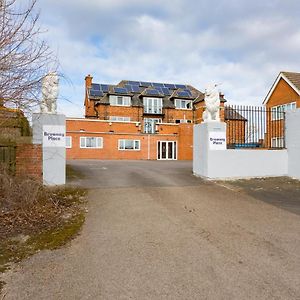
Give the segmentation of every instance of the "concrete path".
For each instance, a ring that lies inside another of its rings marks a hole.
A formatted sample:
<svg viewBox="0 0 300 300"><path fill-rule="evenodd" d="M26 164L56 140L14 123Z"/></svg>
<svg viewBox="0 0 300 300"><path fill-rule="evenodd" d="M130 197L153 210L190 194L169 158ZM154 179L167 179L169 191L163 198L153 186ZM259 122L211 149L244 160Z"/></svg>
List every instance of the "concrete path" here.
<svg viewBox="0 0 300 300"><path fill-rule="evenodd" d="M66 247L55 251L42 252L21 263L3 277L8 283L4 289L5 299L300 299L300 216L250 197L238 191L203 181L192 176L190 162L97 162L87 161L71 163L86 174L86 178L79 180L81 184L91 187L89 202L89 212L81 234Z"/></svg>

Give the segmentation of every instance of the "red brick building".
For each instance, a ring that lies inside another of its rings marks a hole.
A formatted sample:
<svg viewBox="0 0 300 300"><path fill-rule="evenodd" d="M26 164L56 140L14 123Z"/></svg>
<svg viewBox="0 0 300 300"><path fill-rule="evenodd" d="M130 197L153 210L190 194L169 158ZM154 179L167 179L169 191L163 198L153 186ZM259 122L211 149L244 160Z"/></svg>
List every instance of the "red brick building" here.
<svg viewBox="0 0 300 300"><path fill-rule="evenodd" d="M263 103L270 111L267 116L267 125L266 142L269 147L284 147L284 126L283 122L284 116L284 112L298 108L300 108L300 73L290 72L280 72L267 95Z"/></svg>
<svg viewBox="0 0 300 300"><path fill-rule="evenodd" d="M190 85L131 81L122 81L116 85L101 84L93 83L92 78L89 74L85 79L85 119L67 118L67 159L131 159L188 160L192 159L193 135L193 123L199 123L202 119L202 113L204 109L204 94ZM222 97L222 108L225 101ZM224 121L224 110L221 114Z"/></svg>

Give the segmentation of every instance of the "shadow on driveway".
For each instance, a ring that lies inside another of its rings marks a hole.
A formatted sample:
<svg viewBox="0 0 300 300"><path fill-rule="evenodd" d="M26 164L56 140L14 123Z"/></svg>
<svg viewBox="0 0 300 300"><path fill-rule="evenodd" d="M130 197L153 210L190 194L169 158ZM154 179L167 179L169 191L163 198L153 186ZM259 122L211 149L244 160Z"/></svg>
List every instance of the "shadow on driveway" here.
<svg viewBox="0 0 300 300"><path fill-rule="evenodd" d="M237 190L245 193L257 199L276 206L280 208L284 209L296 214L300 215L300 181L292 179L288 177L275 177L273 178L262 178L242 180L228 181L217 181L217 183L222 185L230 189Z"/></svg>

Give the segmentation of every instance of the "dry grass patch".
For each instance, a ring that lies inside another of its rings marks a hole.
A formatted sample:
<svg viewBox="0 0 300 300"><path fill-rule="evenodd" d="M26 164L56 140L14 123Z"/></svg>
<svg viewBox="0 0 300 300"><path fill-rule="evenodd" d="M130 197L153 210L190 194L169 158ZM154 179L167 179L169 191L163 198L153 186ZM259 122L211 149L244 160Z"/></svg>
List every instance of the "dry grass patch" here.
<svg viewBox="0 0 300 300"><path fill-rule="evenodd" d="M0 273L9 268L11 262L17 262L42 249L55 249L63 245L78 233L85 219L85 209L84 204L87 191L81 188L73 187L49 188L45 187L40 183L32 179L11 177L3 171L0 175Z"/></svg>

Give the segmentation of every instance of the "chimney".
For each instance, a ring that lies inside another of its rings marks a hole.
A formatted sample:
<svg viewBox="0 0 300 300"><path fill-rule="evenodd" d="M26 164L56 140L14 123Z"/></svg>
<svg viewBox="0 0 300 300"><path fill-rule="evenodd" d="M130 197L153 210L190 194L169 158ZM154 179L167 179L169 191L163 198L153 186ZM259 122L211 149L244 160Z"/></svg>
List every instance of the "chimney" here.
<svg viewBox="0 0 300 300"><path fill-rule="evenodd" d="M86 88L90 88L92 84L92 80L93 78L90 74L85 77Z"/></svg>

